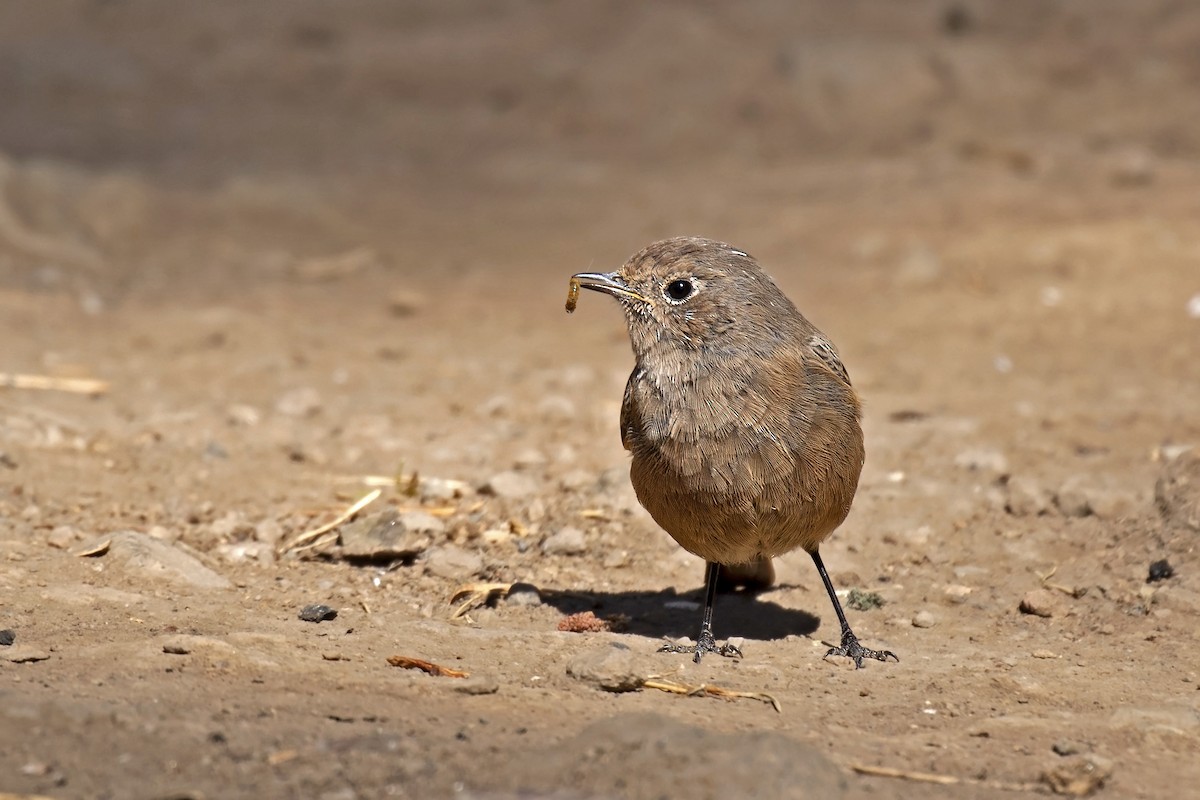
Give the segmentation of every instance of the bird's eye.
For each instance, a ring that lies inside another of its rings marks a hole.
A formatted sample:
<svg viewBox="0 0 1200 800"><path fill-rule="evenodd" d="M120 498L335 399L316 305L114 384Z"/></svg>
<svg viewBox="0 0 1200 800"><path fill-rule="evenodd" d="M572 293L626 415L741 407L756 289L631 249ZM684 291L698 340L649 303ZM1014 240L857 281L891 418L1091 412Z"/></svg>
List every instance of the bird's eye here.
<svg viewBox="0 0 1200 800"><path fill-rule="evenodd" d="M690 280L682 279L677 279L669 283L665 288L665 293L668 298L677 301L682 301L689 297L694 291L693 285Z"/></svg>

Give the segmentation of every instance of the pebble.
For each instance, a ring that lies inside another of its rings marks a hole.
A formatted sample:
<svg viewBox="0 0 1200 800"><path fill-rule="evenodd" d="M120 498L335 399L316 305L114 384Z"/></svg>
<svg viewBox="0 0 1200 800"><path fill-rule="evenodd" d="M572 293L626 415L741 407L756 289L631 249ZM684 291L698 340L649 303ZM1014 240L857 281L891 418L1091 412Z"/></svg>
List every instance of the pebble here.
<svg viewBox="0 0 1200 800"><path fill-rule="evenodd" d="M272 563L275 559L274 547L268 543L258 542L242 541L222 544L217 546L214 551L223 561L232 564L249 562Z"/></svg>
<svg viewBox="0 0 1200 800"><path fill-rule="evenodd" d="M345 558L379 561L390 561L415 558L430 545L430 536L409 530L401 514L393 509L388 509L345 525L340 529L341 555ZM422 520L418 519L412 521L420 527ZM443 527L442 521L431 518ZM428 516L422 512L409 512Z"/></svg>
<svg viewBox="0 0 1200 800"><path fill-rule="evenodd" d="M50 658L49 652L40 648L24 645L16 645L0 650L0 660L15 663L30 663L47 660Z"/></svg>
<svg viewBox="0 0 1200 800"><path fill-rule="evenodd" d="M1053 500L1049 492L1034 479L1023 476L1013 476L1007 483L1006 511L1016 516L1038 516L1046 513L1051 509Z"/></svg>
<svg viewBox="0 0 1200 800"><path fill-rule="evenodd" d="M1065 481L1059 489L1055 497L1055 503L1062 514L1069 517L1085 517L1093 513L1089 497L1090 492L1081 476L1073 476Z"/></svg>
<svg viewBox="0 0 1200 800"><path fill-rule="evenodd" d="M275 407L278 412L287 416L299 418L313 416L322 408L322 401L320 395L316 389L311 387L303 387L288 391L279 397Z"/></svg>
<svg viewBox="0 0 1200 800"><path fill-rule="evenodd" d="M933 628L936 624L936 620L933 614L926 610L921 610L914 615L911 621L912 626L918 628Z"/></svg>
<svg viewBox="0 0 1200 800"><path fill-rule="evenodd" d="M68 549L79 537L78 531L73 527L66 525L59 525L54 528L47 537L47 542L51 547L64 550Z"/></svg>
<svg viewBox="0 0 1200 800"><path fill-rule="evenodd" d="M338 614L337 610L329 606L322 604L310 604L302 608L297 616L302 621L318 623L335 619Z"/></svg>
<svg viewBox="0 0 1200 800"><path fill-rule="evenodd" d="M261 420L261 412L256 408L252 406L243 404L232 404L226 410L226 416L229 423L246 427L251 427L257 425Z"/></svg>
<svg viewBox="0 0 1200 800"><path fill-rule="evenodd" d="M973 590L970 586L955 584L949 585L944 589L944 593L949 601L956 604L960 604L965 602Z"/></svg>
<svg viewBox="0 0 1200 800"><path fill-rule="evenodd" d="M399 523L407 532L421 534L440 535L445 533L446 526L444 521L427 512L415 510L401 513L398 519Z"/></svg>
<svg viewBox="0 0 1200 800"><path fill-rule="evenodd" d="M1042 779L1054 793L1080 797L1089 795L1102 788L1113 773L1113 763L1107 758L1092 753L1081 755L1071 756L1064 762L1043 773Z"/></svg>
<svg viewBox="0 0 1200 800"><path fill-rule="evenodd" d="M15 632L10 629L0 630L0 646L11 646L15 640Z"/></svg>
<svg viewBox="0 0 1200 800"><path fill-rule="evenodd" d="M530 476L513 471L505 471L493 476L479 488L481 493L504 498L523 498L535 493L538 487L537 482Z"/></svg>
<svg viewBox="0 0 1200 800"><path fill-rule="evenodd" d="M580 529L573 527L564 527L546 538L541 545L542 553L549 555L576 555L586 552L587 548L585 535Z"/></svg>
<svg viewBox="0 0 1200 800"><path fill-rule="evenodd" d="M1049 589L1036 589L1026 593L1020 601L1019 610L1023 613L1045 618L1049 618L1061 614L1061 601L1057 593Z"/></svg>
<svg viewBox="0 0 1200 800"><path fill-rule="evenodd" d="M600 647L587 649L571 659L566 668L567 675L606 691L617 692L633 691L640 688L645 679L636 669L633 653L628 646L618 643L613 643Z"/></svg>
<svg viewBox="0 0 1200 800"><path fill-rule="evenodd" d="M483 565L483 558L479 553L466 550L455 545L447 544L427 550L424 557L425 567L428 573L440 578L456 580L472 577L482 571Z"/></svg>
<svg viewBox="0 0 1200 800"><path fill-rule="evenodd" d="M474 696L496 694L499 689L499 681L489 675L473 675L467 678L453 681L451 685L453 690L457 693Z"/></svg>

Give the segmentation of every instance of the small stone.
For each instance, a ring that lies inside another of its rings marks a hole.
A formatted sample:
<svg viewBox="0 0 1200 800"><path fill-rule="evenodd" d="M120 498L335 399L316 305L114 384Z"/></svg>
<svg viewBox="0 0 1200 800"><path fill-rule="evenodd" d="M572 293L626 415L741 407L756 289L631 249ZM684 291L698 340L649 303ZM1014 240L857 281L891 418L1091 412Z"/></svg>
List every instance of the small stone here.
<svg viewBox="0 0 1200 800"><path fill-rule="evenodd" d="M418 491L420 498L424 501L431 501L444 502L462 497L470 491L470 487L463 481L442 478L422 477L419 481Z"/></svg>
<svg viewBox="0 0 1200 800"><path fill-rule="evenodd" d="M321 604L311 604L302 608L298 615L299 619L307 622L318 623L335 619L338 614L337 610L329 606Z"/></svg>
<svg viewBox="0 0 1200 800"><path fill-rule="evenodd" d="M268 545L275 546L282 538L284 534L283 526L276 520L272 519L268 519L257 523L254 526L253 538L257 541Z"/></svg>
<svg viewBox="0 0 1200 800"><path fill-rule="evenodd" d="M1061 603L1059 597L1054 591L1047 589L1037 589L1026 592L1019 605L1019 610L1023 613L1045 618L1053 617L1061 613Z"/></svg>
<svg viewBox="0 0 1200 800"><path fill-rule="evenodd" d="M947 586L944 590L944 594L951 603L960 604L965 602L973 590L971 587L956 584Z"/></svg>
<svg viewBox="0 0 1200 800"><path fill-rule="evenodd" d="M1093 754L1071 756L1066 762L1045 772L1042 777L1043 782L1047 784L1054 793L1079 797L1088 796L1103 787L1113 773L1113 764L1109 759Z"/></svg>
<svg viewBox="0 0 1200 800"><path fill-rule="evenodd" d="M405 531L416 534L441 535L445 533L446 527L444 521L424 511L409 511L400 514L398 520Z"/></svg>
<svg viewBox="0 0 1200 800"><path fill-rule="evenodd" d="M625 550L612 550L607 553L602 562L602 566L606 569L615 569L627 566L629 563L629 553Z"/></svg>
<svg viewBox="0 0 1200 800"><path fill-rule="evenodd" d="M1068 756L1077 754L1082 751L1082 747L1079 743L1069 740L1058 740L1052 746L1053 752L1061 756Z"/></svg>
<svg viewBox="0 0 1200 800"><path fill-rule="evenodd" d="M230 425L238 425L246 427L251 427L257 425L261 420L261 413L258 409L248 405L240 404L232 404L226 410L226 417Z"/></svg>
<svg viewBox="0 0 1200 800"><path fill-rule="evenodd" d="M581 653L571 660L566 669L567 675L607 691L618 692L634 691L641 687L645 679L636 669L632 652L625 644L613 643L602 647L589 649Z"/></svg>
<svg viewBox="0 0 1200 800"><path fill-rule="evenodd" d="M912 619L912 626L918 628L933 628L936 624L936 620L933 614L925 609L916 613Z"/></svg>
<svg viewBox="0 0 1200 800"><path fill-rule="evenodd" d="M1013 476L1007 483L1006 511L1016 516L1037 516L1047 513L1052 506L1052 496L1041 485L1031 478L1023 476Z"/></svg>
<svg viewBox="0 0 1200 800"><path fill-rule="evenodd" d="M404 518L410 514L421 515L410 520L415 526L420 527L428 524L426 516L444 529L444 523L423 512L408 512L403 516L393 509L388 509L377 514L368 516L342 526L339 532L342 557L353 560L372 561L393 561L411 559L424 552L431 542L428 535L410 530Z"/></svg>
<svg viewBox="0 0 1200 800"><path fill-rule="evenodd" d="M1161 559L1150 564L1147 582L1151 583L1166 580L1174 576L1175 571L1167 559Z"/></svg>
<svg viewBox="0 0 1200 800"><path fill-rule="evenodd" d="M523 498L535 493L538 487L537 483L531 476L513 471L505 471L494 476L479 488L481 493L504 498Z"/></svg>
<svg viewBox="0 0 1200 800"><path fill-rule="evenodd" d="M11 646L15 640L15 632L10 629L0 630L0 646Z"/></svg>
<svg viewBox="0 0 1200 800"><path fill-rule="evenodd" d="M251 538L254 533L254 526L246 521L241 514L235 511L231 511L209 524L209 531L215 538L226 541L241 541Z"/></svg>
<svg viewBox="0 0 1200 800"><path fill-rule="evenodd" d="M54 528L47 537L47 543L52 547L63 550L67 550L79 538L77 529L67 525L59 525Z"/></svg>
<svg viewBox="0 0 1200 800"><path fill-rule="evenodd" d="M1059 489L1055 497L1055 502L1061 513L1069 517L1085 517L1093 513L1089 497L1090 492L1081 476L1072 476Z"/></svg>
<svg viewBox="0 0 1200 800"><path fill-rule="evenodd" d="M522 607L534 607L542 604L542 600L539 592L535 586L527 583L514 583L510 588L504 601L508 605Z"/></svg>
<svg viewBox="0 0 1200 800"><path fill-rule="evenodd" d="M485 675L473 675L466 678L454 681L451 685L453 690L457 693L473 696L495 694L499 689L499 683L495 678Z"/></svg>
<svg viewBox="0 0 1200 800"><path fill-rule="evenodd" d="M218 545L214 551L223 561L231 564L248 562L271 563L275 560L275 554L274 547L267 543L251 541L242 541L240 542L232 542Z"/></svg>
<svg viewBox="0 0 1200 800"><path fill-rule="evenodd" d="M287 416L300 418L314 416L322 407L322 401L320 395L316 389L311 387L304 387L289 391L280 396L275 407L278 412Z"/></svg>
<svg viewBox="0 0 1200 800"><path fill-rule="evenodd" d="M542 552L548 555L575 555L583 553L587 550L586 538L582 530L574 527L564 527L546 538L541 545Z"/></svg>
<svg viewBox="0 0 1200 800"><path fill-rule="evenodd" d="M45 650L27 645L15 645L0 651L0 660L7 661L13 663L32 663L50 659L50 654Z"/></svg>
<svg viewBox="0 0 1200 800"><path fill-rule="evenodd" d="M426 551L424 559L425 567L428 573L437 577L454 580L469 578L481 572L483 568L483 558L479 553L466 550L455 545L447 544Z"/></svg>

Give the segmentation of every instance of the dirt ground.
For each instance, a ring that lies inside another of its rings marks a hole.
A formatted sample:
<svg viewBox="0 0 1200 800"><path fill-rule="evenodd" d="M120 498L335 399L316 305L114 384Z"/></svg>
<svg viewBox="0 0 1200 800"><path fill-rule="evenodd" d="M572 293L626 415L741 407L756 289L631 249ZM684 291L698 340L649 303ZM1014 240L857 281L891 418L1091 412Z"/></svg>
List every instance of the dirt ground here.
<svg viewBox="0 0 1200 800"><path fill-rule="evenodd" d="M0 372L104 380L106 392L0 388L0 627L15 638L0 648L0 792L61 798L441 798L1016 797L1057 792L1119 798L1183 797L1200 782L1200 92L1200 6L1173 2L544 3L43 1L0 5ZM613 268L650 241L681 233L727 240L755 254L802 310L835 340L866 405L867 462L854 510L822 551L839 589L877 594L882 606L849 611L860 638L902 659L861 669L822 655L838 628L815 571L803 553L783 558L775 590L718 599L717 637L744 636L743 660L656 654L662 640L696 635L702 564L672 542L635 503L616 426L621 391L632 361L618 308L590 294L571 318L562 309L570 273ZM667 693L654 680L766 694L778 702ZM622 632L559 632L565 615L591 611ZM389 656L415 657L471 674L444 678L388 664ZM383 491L349 523L308 537L376 487ZM450 602L466 583L528 587ZM337 618L313 624L298 617L307 604L329 605ZM652 686L616 693L599 684L648 680Z"/></svg>

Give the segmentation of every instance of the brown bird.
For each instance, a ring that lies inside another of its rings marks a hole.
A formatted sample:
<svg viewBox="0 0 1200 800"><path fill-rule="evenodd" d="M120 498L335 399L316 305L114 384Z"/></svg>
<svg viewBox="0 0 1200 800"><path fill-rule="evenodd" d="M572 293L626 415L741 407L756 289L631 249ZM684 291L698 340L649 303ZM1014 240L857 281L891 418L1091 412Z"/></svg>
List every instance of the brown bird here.
<svg viewBox="0 0 1200 800"><path fill-rule="evenodd" d="M818 547L848 515L865 458L859 400L833 344L798 311L751 256L727 244L699 238L674 238L648 245L613 273L581 273L573 276L567 306L572 311L580 287L615 296L624 310L636 363L625 388L620 418L621 441L632 454L631 479L638 498L656 522L687 550L707 561L703 623L695 646L667 645L663 650L694 653L697 663L706 652L740 656L736 647L717 645L711 628L717 585L734 581L764 588L775 580L771 559L800 547L811 555L841 624L841 644L825 654L849 656L859 668L864 658L900 660L891 652L864 648L851 629L820 556Z"/></svg>

